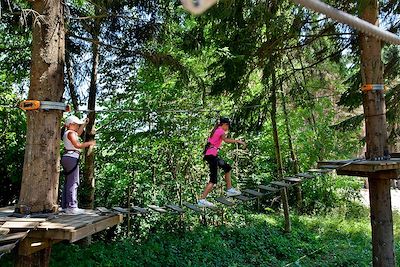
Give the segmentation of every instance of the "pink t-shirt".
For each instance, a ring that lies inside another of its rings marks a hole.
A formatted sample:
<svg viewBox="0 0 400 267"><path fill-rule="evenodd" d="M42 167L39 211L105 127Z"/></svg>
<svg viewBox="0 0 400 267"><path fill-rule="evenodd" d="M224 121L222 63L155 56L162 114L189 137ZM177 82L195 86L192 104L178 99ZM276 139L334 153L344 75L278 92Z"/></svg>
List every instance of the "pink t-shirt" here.
<svg viewBox="0 0 400 267"><path fill-rule="evenodd" d="M213 135L208 139L208 141L211 145L210 146L207 150L205 154L206 155L210 155L217 156L218 152L218 148L219 149L221 145L223 140L222 138L225 133L225 131L221 128L223 127L218 127L215 131Z"/></svg>

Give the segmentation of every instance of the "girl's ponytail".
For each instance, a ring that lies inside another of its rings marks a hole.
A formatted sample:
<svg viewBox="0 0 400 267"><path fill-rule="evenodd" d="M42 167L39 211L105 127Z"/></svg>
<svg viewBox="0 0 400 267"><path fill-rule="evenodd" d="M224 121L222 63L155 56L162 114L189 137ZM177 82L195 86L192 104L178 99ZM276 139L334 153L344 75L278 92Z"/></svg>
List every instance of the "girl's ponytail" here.
<svg viewBox="0 0 400 267"><path fill-rule="evenodd" d="M217 120L213 129L211 132L210 137L211 138L214 134L217 128L222 125L219 121L220 120Z"/></svg>
<svg viewBox="0 0 400 267"><path fill-rule="evenodd" d="M64 125L61 129L61 140L63 138L66 130L66 126Z"/></svg>

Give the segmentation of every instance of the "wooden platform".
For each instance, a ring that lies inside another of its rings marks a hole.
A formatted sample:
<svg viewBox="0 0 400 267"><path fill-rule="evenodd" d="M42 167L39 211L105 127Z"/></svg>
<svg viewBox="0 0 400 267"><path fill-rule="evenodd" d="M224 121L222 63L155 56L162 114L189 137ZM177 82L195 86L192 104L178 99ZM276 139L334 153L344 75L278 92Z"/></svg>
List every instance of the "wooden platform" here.
<svg viewBox="0 0 400 267"><path fill-rule="evenodd" d="M359 176L363 177L367 177L374 172L376 178L381 179L398 179L400 175L400 158L393 158L389 160L374 161L366 160L337 160L318 162L318 167L322 168L325 166L336 166L336 171L338 175Z"/></svg>
<svg viewBox="0 0 400 267"><path fill-rule="evenodd" d="M20 255L29 255L53 244L65 240L71 243L116 225L122 222L122 215L118 213L114 212L105 213L100 211L88 211L84 214L76 215L59 214L48 219L44 218L22 218L10 217L13 213L13 207L0 208L0 229L5 233L9 231L6 235L0 235L0 242L1 246L9 245L12 250L20 241L19 252ZM16 232L20 235L15 235Z"/></svg>

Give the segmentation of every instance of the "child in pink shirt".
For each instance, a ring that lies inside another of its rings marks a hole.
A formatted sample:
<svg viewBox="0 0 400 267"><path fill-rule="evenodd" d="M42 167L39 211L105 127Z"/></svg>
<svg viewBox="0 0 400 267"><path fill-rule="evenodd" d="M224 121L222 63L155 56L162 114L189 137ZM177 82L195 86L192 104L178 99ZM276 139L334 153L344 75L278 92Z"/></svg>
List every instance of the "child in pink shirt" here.
<svg viewBox="0 0 400 267"><path fill-rule="evenodd" d="M232 139L227 138L226 132L228 131L230 126L230 122L228 118L221 118L220 121L212 131L205 150L204 157L208 164L210 169L210 180L206 186L202 195L198 202L198 206L203 207L210 207L214 206L214 204L206 200L207 196L217 182L218 168L224 169L227 192L227 196L234 196L239 195L242 193L232 187L231 178L231 166L223 160L218 157L218 151L223 141L227 143L237 143L245 145L244 141Z"/></svg>

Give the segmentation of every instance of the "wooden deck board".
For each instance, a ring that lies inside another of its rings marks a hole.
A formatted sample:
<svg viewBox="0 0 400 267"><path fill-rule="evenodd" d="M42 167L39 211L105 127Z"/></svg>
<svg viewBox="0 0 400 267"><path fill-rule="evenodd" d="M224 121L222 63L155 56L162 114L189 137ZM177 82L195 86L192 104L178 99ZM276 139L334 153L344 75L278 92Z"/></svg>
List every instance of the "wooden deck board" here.
<svg viewBox="0 0 400 267"><path fill-rule="evenodd" d="M393 158L389 160L372 161L370 160L333 160L318 162L318 167L321 168L324 166L335 165L339 166L337 168L342 171L363 172L369 173L376 172L394 170L400 170L400 158Z"/></svg>
<svg viewBox="0 0 400 267"><path fill-rule="evenodd" d="M235 199L238 199L244 202L250 201L258 198L254 197L250 197L243 195L237 195L239 196L234 196Z"/></svg>
<svg viewBox="0 0 400 267"><path fill-rule="evenodd" d="M315 176L309 173L299 173L295 175L295 176L307 179L311 179L316 177Z"/></svg>
<svg viewBox="0 0 400 267"><path fill-rule="evenodd" d="M291 186L291 184L279 181L272 181L270 184L274 186L281 187L286 187L286 188Z"/></svg>
<svg viewBox="0 0 400 267"><path fill-rule="evenodd" d="M3 228L16 229L33 229L37 228L37 226L41 223L37 222L31 222L15 221L11 221L9 222L5 222L2 226Z"/></svg>
<svg viewBox="0 0 400 267"><path fill-rule="evenodd" d="M283 179L286 181L292 183L301 183L302 181L302 179L294 177L287 177Z"/></svg>
<svg viewBox="0 0 400 267"><path fill-rule="evenodd" d="M24 232L20 232L9 234L4 236L0 236L0 244L10 243L12 241L16 241L20 240L24 238L28 235L28 231L22 231Z"/></svg>

